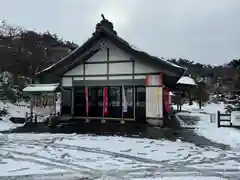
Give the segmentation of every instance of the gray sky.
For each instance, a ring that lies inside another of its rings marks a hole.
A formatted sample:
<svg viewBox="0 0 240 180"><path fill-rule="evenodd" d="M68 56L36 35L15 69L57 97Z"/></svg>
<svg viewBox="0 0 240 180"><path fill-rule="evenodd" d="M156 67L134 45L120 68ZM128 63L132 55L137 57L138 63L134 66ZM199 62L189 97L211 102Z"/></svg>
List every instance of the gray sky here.
<svg viewBox="0 0 240 180"><path fill-rule="evenodd" d="M101 20L100 14L103 13L105 17L114 23L115 29L120 36L135 46L153 55L166 58L176 57L177 58L185 58L199 62L209 64L217 64L226 63L234 58L240 58L240 0L40 0L7 0L1 2L0 11L0 20L7 20L8 23L20 25L26 28L35 30L41 32L48 30L55 33L66 40L74 41L80 45L91 36L97 22Z"/></svg>

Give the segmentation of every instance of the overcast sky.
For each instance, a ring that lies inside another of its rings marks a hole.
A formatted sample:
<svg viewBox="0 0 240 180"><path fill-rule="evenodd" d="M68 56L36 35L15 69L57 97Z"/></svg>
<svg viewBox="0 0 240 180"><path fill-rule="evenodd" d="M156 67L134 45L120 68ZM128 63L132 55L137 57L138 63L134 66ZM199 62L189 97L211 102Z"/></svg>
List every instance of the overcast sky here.
<svg viewBox="0 0 240 180"><path fill-rule="evenodd" d="M74 41L80 45L91 36L97 22L101 20L101 12L108 19L114 23L115 29L120 36L135 46L153 55L166 58L185 58L207 64L217 64L226 63L235 58L240 58L240 0L40 0L6 0L1 2L0 9L0 20L7 20L8 23L20 25L26 28L35 30L41 32L48 30L56 34L66 40Z"/></svg>

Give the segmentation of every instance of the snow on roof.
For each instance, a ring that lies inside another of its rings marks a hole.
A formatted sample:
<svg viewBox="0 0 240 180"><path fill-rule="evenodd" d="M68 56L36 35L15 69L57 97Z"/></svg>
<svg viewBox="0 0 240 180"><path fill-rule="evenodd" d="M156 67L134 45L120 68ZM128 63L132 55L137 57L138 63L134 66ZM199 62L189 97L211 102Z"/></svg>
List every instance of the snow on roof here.
<svg viewBox="0 0 240 180"><path fill-rule="evenodd" d="M191 85L194 85L195 87L196 83L195 80L187 76L183 76L178 80L177 84Z"/></svg>
<svg viewBox="0 0 240 180"><path fill-rule="evenodd" d="M52 92L56 91L59 86L59 84L31 84L29 85L23 89L23 92Z"/></svg>
<svg viewBox="0 0 240 180"><path fill-rule="evenodd" d="M170 91L169 94L171 96L175 96L175 94Z"/></svg>

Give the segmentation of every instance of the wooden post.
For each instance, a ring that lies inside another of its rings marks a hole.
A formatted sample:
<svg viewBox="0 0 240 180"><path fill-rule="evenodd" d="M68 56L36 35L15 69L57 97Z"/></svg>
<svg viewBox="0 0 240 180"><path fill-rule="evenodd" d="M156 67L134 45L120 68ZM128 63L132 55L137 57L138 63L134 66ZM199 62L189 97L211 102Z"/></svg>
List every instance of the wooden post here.
<svg viewBox="0 0 240 180"><path fill-rule="evenodd" d="M221 125L220 124L220 111L217 111L217 123L218 129Z"/></svg>
<svg viewBox="0 0 240 180"><path fill-rule="evenodd" d="M232 126L231 116L231 112L229 117L230 121L230 126Z"/></svg>
<svg viewBox="0 0 240 180"><path fill-rule="evenodd" d="M25 117L25 123L29 122L28 121L28 112L26 112Z"/></svg>
<svg viewBox="0 0 240 180"><path fill-rule="evenodd" d="M74 116L74 88L72 88L71 102L71 115Z"/></svg>
<svg viewBox="0 0 240 180"><path fill-rule="evenodd" d="M135 95L136 91L136 86L133 86L133 100L132 98L133 102L132 101L133 109L133 116L134 120L136 120L135 116L136 110L135 111L136 107L136 99Z"/></svg>
<svg viewBox="0 0 240 180"><path fill-rule="evenodd" d="M34 105L33 100L33 96L32 94L30 101L30 121L33 122L33 107Z"/></svg>
<svg viewBox="0 0 240 180"><path fill-rule="evenodd" d="M34 122L37 127L37 115L35 113Z"/></svg>
<svg viewBox="0 0 240 180"><path fill-rule="evenodd" d="M121 112L121 116L123 120L124 114L123 109L124 109L123 105L124 106L123 102L124 104L123 97L124 99L123 94L123 87L124 89L123 85L122 83L120 90L120 100Z"/></svg>
<svg viewBox="0 0 240 180"><path fill-rule="evenodd" d="M54 105L53 103L54 107L54 116L56 116L57 110L57 105L56 107L57 100L56 96L58 95L55 93L54 94L54 98L53 96Z"/></svg>

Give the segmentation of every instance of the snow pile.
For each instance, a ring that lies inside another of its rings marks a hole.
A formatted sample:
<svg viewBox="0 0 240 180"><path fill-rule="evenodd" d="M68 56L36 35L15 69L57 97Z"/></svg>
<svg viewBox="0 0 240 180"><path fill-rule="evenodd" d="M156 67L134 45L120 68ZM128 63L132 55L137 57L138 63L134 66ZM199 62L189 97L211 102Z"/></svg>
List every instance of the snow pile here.
<svg viewBox="0 0 240 180"><path fill-rule="evenodd" d="M23 103L19 103L19 106L11 103L9 102L4 102L0 101L0 109L6 108L9 114L7 117L7 118L12 117L25 117L26 113L26 112L30 112L30 110L27 104Z"/></svg>
<svg viewBox="0 0 240 180"><path fill-rule="evenodd" d="M196 86L197 85L194 79L191 78L187 76L183 76L178 80L177 84L181 84L188 85Z"/></svg>

